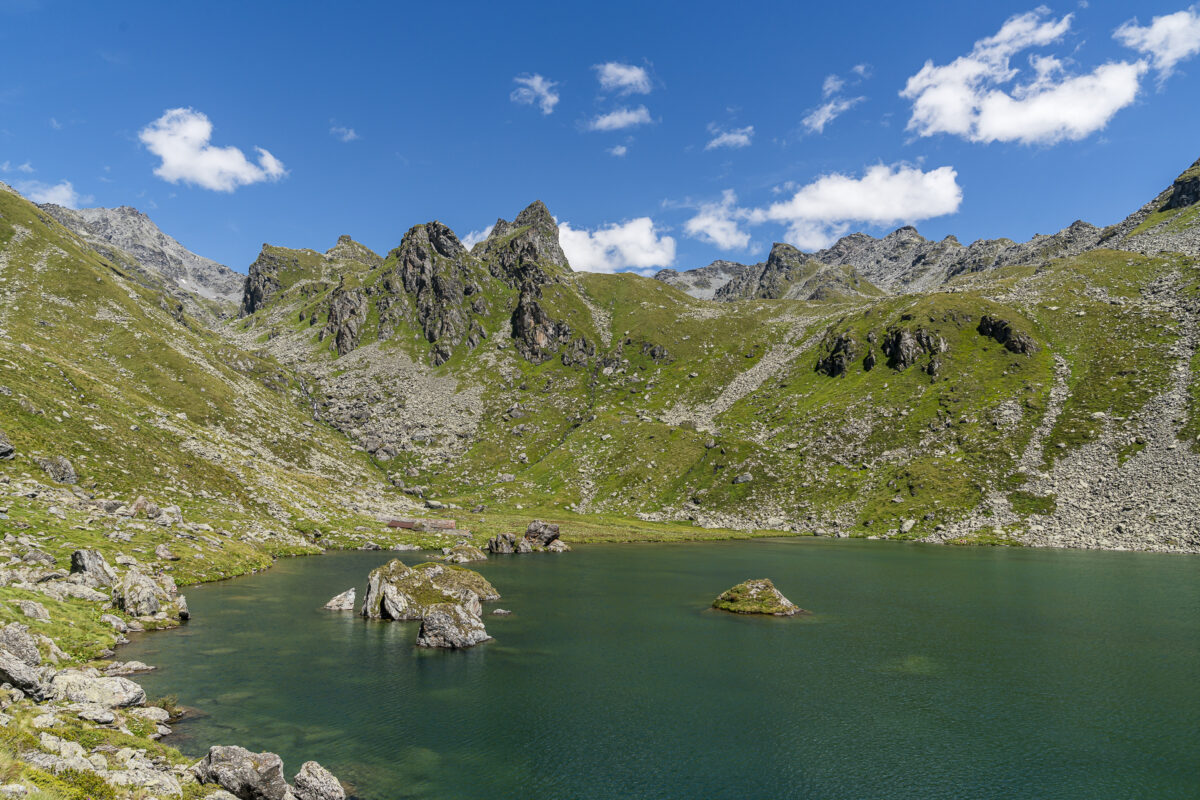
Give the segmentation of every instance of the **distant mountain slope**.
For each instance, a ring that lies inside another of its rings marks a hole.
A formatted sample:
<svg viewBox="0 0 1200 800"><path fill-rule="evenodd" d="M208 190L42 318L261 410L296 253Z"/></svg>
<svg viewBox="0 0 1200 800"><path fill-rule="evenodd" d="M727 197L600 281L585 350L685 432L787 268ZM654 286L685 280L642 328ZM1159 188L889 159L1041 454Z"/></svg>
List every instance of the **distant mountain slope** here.
<svg viewBox="0 0 1200 800"><path fill-rule="evenodd" d="M245 277L226 266L192 252L164 232L142 212L127 206L116 208L69 209L53 204L42 204L38 206L66 227L82 237L106 257L121 262L130 261L112 250L116 248L133 258L133 264L125 263L153 282L161 281L173 294L180 291L226 306L241 302Z"/></svg>

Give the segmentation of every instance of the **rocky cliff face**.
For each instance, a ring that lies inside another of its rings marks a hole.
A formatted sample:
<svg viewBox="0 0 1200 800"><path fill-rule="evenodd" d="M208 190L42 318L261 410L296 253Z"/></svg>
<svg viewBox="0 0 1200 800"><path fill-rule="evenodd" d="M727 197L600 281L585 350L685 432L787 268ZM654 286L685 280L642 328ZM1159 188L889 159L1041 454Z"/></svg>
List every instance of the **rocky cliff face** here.
<svg viewBox="0 0 1200 800"><path fill-rule="evenodd" d="M708 300L715 299L718 292L730 282L738 278L744 273L760 265L747 265L725 260L717 260L704 267L680 272L673 269L665 269L658 272L655 278L679 289L694 297Z"/></svg>
<svg viewBox="0 0 1200 800"><path fill-rule="evenodd" d="M571 269L559 243L559 230L547 207L540 201L535 201L510 222L498 219L487 239L476 245L473 253L486 263L492 274L515 289L527 283L543 284L560 279L563 273L570 273Z"/></svg>
<svg viewBox="0 0 1200 800"><path fill-rule="evenodd" d="M191 252L177 241L163 232L147 216L136 209L126 206L113 209L97 208L74 210L51 204L44 204L39 207L111 260L133 267L146 277L160 280L166 287L194 294L204 299L235 304L241 300L243 277L226 266ZM133 259L131 263L113 250L122 251Z"/></svg>

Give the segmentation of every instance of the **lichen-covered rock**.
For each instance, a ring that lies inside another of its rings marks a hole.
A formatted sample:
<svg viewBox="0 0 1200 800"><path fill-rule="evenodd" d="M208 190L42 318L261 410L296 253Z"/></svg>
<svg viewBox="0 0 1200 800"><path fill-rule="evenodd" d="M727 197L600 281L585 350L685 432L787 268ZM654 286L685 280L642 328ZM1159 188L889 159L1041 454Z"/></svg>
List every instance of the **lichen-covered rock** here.
<svg viewBox="0 0 1200 800"><path fill-rule="evenodd" d="M540 520L533 520L527 527L524 538L536 547L545 547L555 540L559 538L559 526L555 524L547 523Z"/></svg>
<svg viewBox="0 0 1200 800"><path fill-rule="evenodd" d="M41 664L42 658L38 649L36 640L30 635L28 626L14 622L0 628L0 647L8 651L29 666L36 667Z"/></svg>
<svg viewBox="0 0 1200 800"><path fill-rule="evenodd" d="M497 600L500 596L493 586L480 574L465 568L448 564L426 563L410 568L396 559L370 572L361 615L375 619L402 620L422 619L429 607L443 603L462 604L473 613L481 614L481 601Z"/></svg>
<svg viewBox="0 0 1200 800"><path fill-rule="evenodd" d="M553 552L557 553L566 552L570 552L571 549L567 543L560 539L556 539L545 546L546 552Z"/></svg>
<svg viewBox="0 0 1200 800"><path fill-rule="evenodd" d="M729 589L716 598L712 605L716 609L743 614L756 614L780 616L790 616L807 612L797 606L781 594L775 587L769 578L747 580Z"/></svg>
<svg viewBox="0 0 1200 800"><path fill-rule="evenodd" d="M369 307L366 294L359 288L346 290L343 282L330 294L327 322L320 335L321 340L328 336L333 336L333 348L340 357L357 348L361 337L361 327L368 317Z"/></svg>
<svg viewBox="0 0 1200 800"><path fill-rule="evenodd" d="M152 616L161 610L166 593L161 586L135 568L131 568L113 591L113 602L116 607L133 616Z"/></svg>
<svg viewBox="0 0 1200 800"><path fill-rule="evenodd" d="M458 604L450 603L442 603L431 606L424 614L416 642L420 647L461 649L474 646L490 639L479 616Z"/></svg>
<svg viewBox="0 0 1200 800"><path fill-rule="evenodd" d="M146 698L143 688L127 678L112 676L103 676L94 670L64 670L54 675L47 692L56 699L77 703L93 703L109 708L144 705Z"/></svg>
<svg viewBox="0 0 1200 800"><path fill-rule="evenodd" d="M156 558L168 561L175 561L179 560L179 556L173 553L167 545L159 543L161 544L156 545L154 552Z"/></svg>
<svg viewBox="0 0 1200 800"><path fill-rule="evenodd" d="M345 800L346 794L337 778L315 761L309 761L303 764L293 781L295 797L299 800Z"/></svg>
<svg viewBox="0 0 1200 800"><path fill-rule="evenodd" d="M194 775L201 784L216 784L243 800L284 800L291 793L283 774L283 763L279 756L270 752L255 753L238 746L212 746L205 758L191 768Z"/></svg>
<svg viewBox="0 0 1200 800"><path fill-rule="evenodd" d="M859 345L849 332L843 332L836 335L827 336L826 340L823 345L823 353L817 360L815 370L830 377L836 377L844 375L848 372L851 364L856 358L859 351Z"/></svg>
<svg viewBox="0 0 1200 800"><path fill-rule="evenodd" d="M48 695L36 670L21 658L4 648L0 646L0 682L6 682L28 695L40 701Z"/></svg>
<svg viewBox="0 0 1200 800"><path fill-rule="evenodd" d="M33 619L46 621L50 620L50 614L44 605L35 601L27 600L21 600L16 603L25 616Z"/></svg>
<svg viewBox="0 0 1200 800"><path fill-rule="evenodd" d="M71 557L70 574L79 576L79 580L86 586L93 588L104 587L111 587L116 579L116 574L100 552L96 550L75 550Z"/></svg>
<svg viewBox="0 0 1200 800"><path fill-rule="evenodd" d="M495 554L511 554L515 552L516 535L511 533L501 533L489 539L486 545L488 552Z"/></svg>
<svg viewBox="0 0 1200 800"><path fill-rule="evenodd" d="M445 554L445 559L446 563L460 564L487 560L487 555L479 548L470 544L460 544L448 549L450 551Z"/></svg>
<svg viewBox="0 0 1200 800"><path fill-rule="evenodd" d="M356 588L351 588L334 597L322 607L326 609L341 611L352 611L354 607L356 599Z"/></svg>
<svg viewBox="0 0 1200 800"><path fill-rule="evenodd" d="M39 459L37 463L48 476L57 483L68 484L76 484L78 479L74 467L68 459L60 455Z"/></svg>
<svg viewBox="0 0 1200 800"><path fill-rule="evenodd" d="M889 330L883 340L881 348L888 357L888 367L902 371L914 365L925 353L932 356L945 352L948 348L946 341L939 335L923 328L912 330L905 328L894 328Z"/></svg>

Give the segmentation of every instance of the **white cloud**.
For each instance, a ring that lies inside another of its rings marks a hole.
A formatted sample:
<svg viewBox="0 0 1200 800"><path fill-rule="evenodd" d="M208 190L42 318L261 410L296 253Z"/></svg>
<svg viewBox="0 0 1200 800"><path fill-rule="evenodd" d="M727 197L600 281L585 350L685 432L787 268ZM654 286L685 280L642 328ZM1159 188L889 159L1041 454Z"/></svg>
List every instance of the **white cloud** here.
<svg viewBox="0 0 1200 800"><path fill-rule="evenodd" d="M344 143L354 141L360 138L356 131L352 128L339 125L333 125L330 129L330 134Z"/></svg>
<svg viewBox="0 0 1200 800"><path fill-rule="evenodd" d="M616 145L607 149L607 152L615 157L624 157L627 153L629 148L625 145Z"/></svg>
<svg viewBox="0 0 1200 800"><path fill-rule="evenodd" d="M642 269L671 266L675 260L675 239L669 236L660 235L650 217L641 217L595 230L573 229L567 222L559 225L560 243L572 267L577 270L607 273L629 268Z"/></svg>
<svg viewBox="0 0 1200 800"><path fill-rule="evenodd" d="M1162 78L1168 77L1179 63L1200 53L1200 6L1193 6L1187 9L1163 16L1154 17L1149 26L1139 26L1135 17L1117 28L1113 36L1123 44L1150 57L1154 67L1158 70Z"/></svg>
<svg viewBox="0 0 1200 800"><path fill-rule="evenodd" d="M851 71L861 79L865 79L870 77L872 72L872 68L870 64L866 63L861 63L854 66Z"/></svg>
<svg viewBox="0 0 1200 800"><path fill-rule="evenodd" d="M472 231L467 234L460 240L465 247L469 250L477 243L485 240L492 232L494 225L491 225L481 230Z"/></svg>
<svg viewBox="0 0 1200 800"><path fill-rule="evenodd" d="M857 97L853 98L835 98L813 109L803 118L802 123L807 131L811 133L822 133L827 125L843 113L866 99L865 97Z"/></svg>
<svg viewBox="0 0 1200 800"><path fill-rule="evenodd" d="M827 97L840 91L845 85L845 80L834 74L830 74L825 79L822 86L822 93L823 97Z"/></svg>
<svg viewBox="0 0 1200 800"><path fill-rule="evenodd" d="M170 183L184 182L212 190L231 192L239 186L266 181L277 181L287 174L284 164L263 148L255 148L259 156L257 165L250 161L241 150L235 147L214 147L210 143L214 126L205 114L190 108L176 108L167 111L139 133L139 138L149 151L161 158L162 162L153 172Z"/></svg>
<svg viewBox="0 0 1200 800"><path fill-rule="evenodd" d="M961 204L962 192L957 182L957 172L951 167L941 167L926 172L917 167L901 164L888 166L880 164L868 168L860 179L836 173L823 176L797 190L791 198L749 213L750 222L776 221L788 225L788 241L803 249L818 249L829 245L854 222L876 225L889 225L901 222L913 222L956 212Z"/></svg>
<svg viewBox="0 0 1200 800"><path fill-rule="evenodd" d="M685 229L688 235L714 245L722 250L744 249L749 243L750 235L740 228L738 220L747 216L746 212L737 208L737 198L733 190L725 190L719 203L702 204L697 214L686 222Z"/></svg>
<svg viewBox="0 0 1200 800"><path fill-rule="evenodd" d="M737 149L750 146L754 131L753 125L726 131L721 129L714 123L710 123L707 131L715 136L705 145L705 150L709 150L724 147Z"/></svg>
<svg viewBox="0 0 1200 800"><path fill-rule="evenodd" d="M60 130L63 128L63 124L53 117L52 116L49 120L50 127L55 130Z"/></svg>
<svg viewBox="0 0 1200 800"><path fill-rule="evenodd" d="M653 122L648 110L644 105L633 108L621 108L599 116L590 121L587 126L590 131L608 131L619 130L638 125Z"/></svg>
<svg viewBox="0 0 1200 800"><path fill-rule="evenodd" d="M622 95L635 94L649 94L652 88L650 77L644 68L632 65L615 62L609 62L593 66L597 71L601 88L607 91L615 91Z"/></svg>
<svg viewBox="0 0 1200 800"><path fill-rule="evenodd" d="M908 80L901 96L914 102L908 128L923 137L946 132L975 142L1014 141L1026 144L1051 144L1064 140L1079 140L1104 127L1116 112L1132 103L1138 93L1140 78L1147 68L1145 62L1111 62L1083 75L1067 76L1062 61L1053 57L1031 56L1032 78L1016 83L1021 71L1011 66L1011 58L1022 51L1058 42L1067 34L1073 18L1070 14L1056 20L1048 17L1049 10L1043 7L1009 18L996 35L977 41L970 53L940 67L930 61Z"/></svg>
<svg viewBox="0 0 1200 800"><path fill-rule="evenodd" d="M81 195L76 191L70 181L62 181L57 184L51 185L36 181L27 181L16 184L16 188L30 200L36 203L50 203L73 209L79 208L81 204L92 202L92 196Z"/></svg>
<svg viewBox="0 0 1200 800"><path fill-rule="evenodd" d="M513 81L520 85L510 93L511 102L527 105L537 104L544 115L550 115L561 98L555 88L558 84L545 78L541 75L534 73L515 77Z"/></svg>
<svg viewBox="0 0 1200 800"><path fill-rule="evenodd" d="M18 165L14 165L9 161L0 162L0 173L8 173L15 170L27 174L32 174L35 170L28 161Z"/></svg>

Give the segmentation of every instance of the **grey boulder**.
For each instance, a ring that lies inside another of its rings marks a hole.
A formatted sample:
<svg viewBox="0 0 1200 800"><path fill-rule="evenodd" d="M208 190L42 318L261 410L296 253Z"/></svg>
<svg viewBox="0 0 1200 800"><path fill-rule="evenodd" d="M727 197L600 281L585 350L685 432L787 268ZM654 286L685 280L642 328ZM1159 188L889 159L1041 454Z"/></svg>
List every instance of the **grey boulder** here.
<svg viewBox="0 0 1200 800"><path fill-rule="evenodd" d="M322 607L326 609L341 611L352 611L354 607L356 599L356 588L351 588L334 597Z"/></svg>
<svg viewBox="0 0 1200 800"><path fill-rule="evenodd" d="M59 455L48 458L39 459L38 464L49 477L57 483L68 484L77 484L77 475L70 461L63 456Z"/></svg>
<svg viewBox="0 0 1200 800"><path fill-rule="evenodd" d="M559 538L559 526L538 520L534 520L529 524L525 533L524 538L534 545L540 547L544 547L548 545L553 541Z"/></svg>
<svg viewBox="0 0 1200 800"><path fill-rule="evenodd" d="M46 690L40 680L37 672L20 658L7 650L0 648L0 681L6 682L37 700L43 700L46 696Z"/></svg>
<svg viewBox="0 0 1200 800"><path fill-rule="evenodd" d="M215 784L243 800L285 800L291 793L283 774L283 763L278 755L271 753L255 753L238 746L213 746L205 757L191 769L194 775L201 784Z"/></svg>
<svg viewBox="0 0 1200 800"><path fill-rule="evenodd" d="M337 778L315 761L309 761L304 764L294 778L294 794L297 800L345 800L346 794Z"/></svg>
<svg viewBox="0 0 1200 800"><path fill-rule="evenodd" d="M103 586L108 587L112 586L116 579L115 572L98 550L75 550L71 556L70 574L79 576L81 581L86 585L92 588Z"/></svg>
<svg viewBox="0 0 1200 800"><path fill-rule="evenodd" d="M42 659L35 640L30 634L28 626L14 622L0 629L0 647L18 658L27 665L31 667L40 666Z"/></svg>
<svg viewBox="0 0 1200 800"><path fill-rule="evenodd" d="M134 568L131 568L113 592L113 601L115 606L133 616L152 616L161 610L164 591L157 583Z"/></svg>
<svg viewBox="0 0 1200 800"><path fill-rule="evenodd" d="M101 676L93 670L86 671L76 670L64 670L55 675L50 684L48 691L54 698L75 703L94 704L110 708L144 705L146 698L145 693L141 686L127 678Z"/></svg>
<svg viewBox="0 0 1200 800"><path fill-rule="evenodd" d="M481 619L461 605L448 603L440 603L432 606L425 612L416 642L420 647L460 649L472 647L490 639Z"/></svg>

